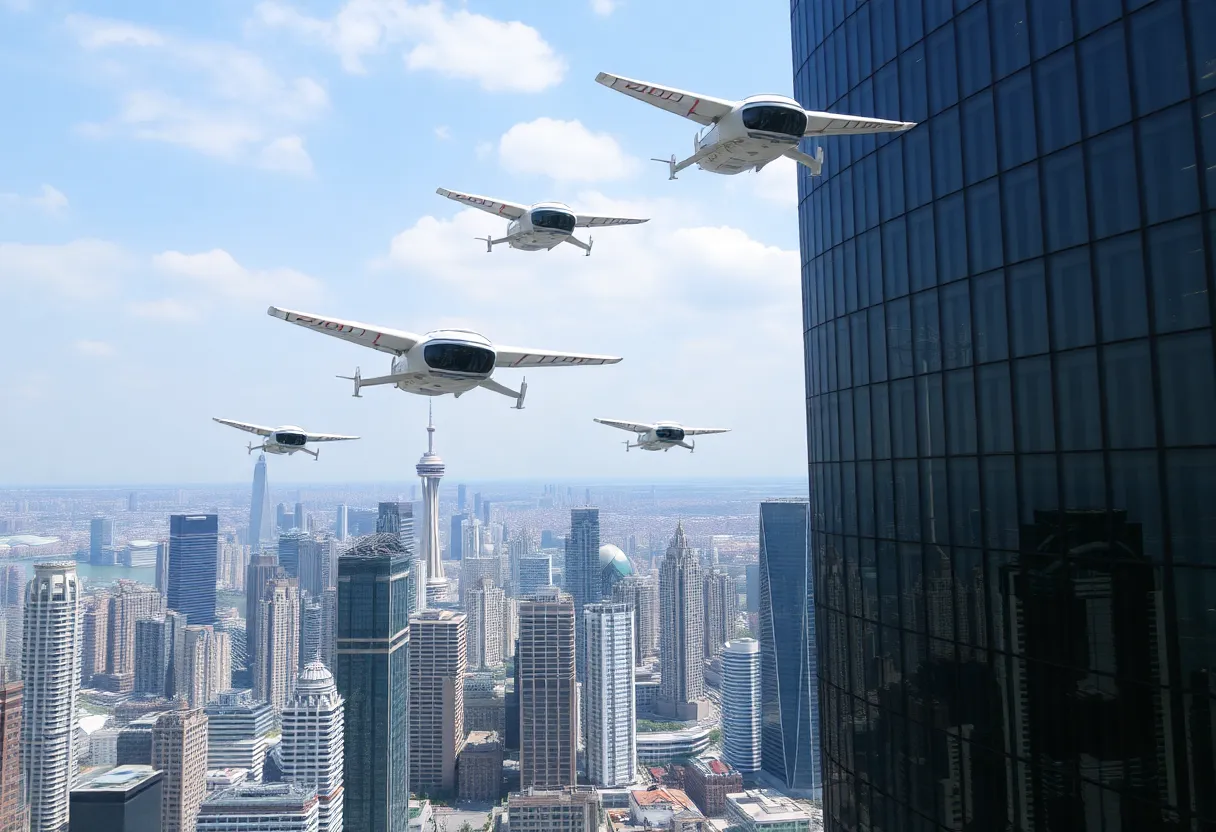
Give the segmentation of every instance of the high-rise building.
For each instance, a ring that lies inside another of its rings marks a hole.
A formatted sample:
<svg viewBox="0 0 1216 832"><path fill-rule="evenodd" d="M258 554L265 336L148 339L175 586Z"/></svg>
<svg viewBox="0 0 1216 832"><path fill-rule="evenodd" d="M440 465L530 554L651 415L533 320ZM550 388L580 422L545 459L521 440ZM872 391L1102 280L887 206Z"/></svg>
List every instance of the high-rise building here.
<svg viewBox="0 0 1216 832"><path fill-rule="evenodd" d="M516 661L520 733L520 766L522 787L557 787L575 784L577 739L574 612L574 603L570 596L552 587L538 592L532 600L521 600L519 636Z"/></svg>
<svg viewBox="0 0 1216 832"><path fill-rule="evenodd" d="M279 567L288 578L299 578L300 556L301 547L307 544L310 539L308 533L296 528L280 533L277 549L277 558Z"/></svg>
<svg viewBox="0 0 1216 832"><path fill-rule="evenodd" d="M248 689L221 691L205 710L208 724L207 751L207 769L239 768L248 770L253 779L261 780L267 750L271 742L270 735L276 726L275 712L268 702L255 699Z"/></svg>
<svg viewBox="0 0 1216 832"><path fill-rule="evenodd" d="M163 772L161 812L161 832L190 832L194 830L199 808L205 796L208 746L208 727L207 718L202 708L168 711L159 716L152 731L152 767Z"/></svg>
<svg viewBox="0 0 1216 832"><path fill-rule="evenodd" d="M454 794L456 789L456 760L464 740L464 686L467 615L449 610L424 610L410 618L409 690L410 694L410 783L412 791L430 794Z"/></svg>
<svg viewBox="0 0 1216 832"><path fill-rule="evenodd" d="M759 610L759 585L760 581L759 564L749 564L745 565L746 597L746 612L750 614L758 614Z"/></svg>
<svg viewBox="0 0 1216 832"><path fill-rule="evenodd" d="M201 804L197 821L197 832L252 832L263 830L277 832L319 832L319 802L314 788L291 783L242 784L214 793Z"/></svg>
<svg viewBox="0 0 1216 832"><path fill-rule="evenodd" d="M741 638L727 643L722 654L721 711L722 742L725 761L735 769L747 775L761 769L761 686L760 645L755 639Z"/></svg>
<svg viewBox="0 0 1216 832"><path fill-rule="evenodd" d="M601 602L587 605L584 609L588 658L587 674L584 682L586 707L580 716L585 724L587 775L593 784L603 787L619 787L632 784L636 775L636 716L634 694L634 611L625 603Z"/></svg>
<svg viewBox="0 0 1216 832"><path fill-rule="evenodd" d="M114 544L114 535L113 520L101 517L91 518L90 525L90 564L101 564L103 560L103 550L112 548Z"/></svg>
<svg viewBox="0 0 1216 832"><path fill-rule="evenodd" d="M761 708L763 756L762 767L791 793L816 796L820 791L818 687L815 683L817 660L812 567L809 559L808 536L810 529L809 503L801 500L775 500L761 503L759 524Z"/></svg>
<svg viewBox="0 0 1216 832"><path fill-rule="evenodd" d="M518 578L514 589L517 598L525 598L534 594L541 588L552 585L553 581L552 570L552 561L550 555L537 553L523 556L518 561Z"/></svg>
<svg viewBox="0 0 1216 832"><path fill-rule="evenodd" d="M82 596L80 604L81 632L81 667L80 686L85 687L93 687L95 677L105 673L108 664L110 599L109 592L102 590L88 593Z"/></svg>
<svg viewBox="0 0 1216 832"><path fill-rule="evenodd" d="M704 578L703 601L705 624L704 651L707 659L720 655L726 642L733 638L735 621L737 614L737 592L734 577L721 570L716 569L707 573Z"/></svg>
<svg viewBox="0 0 1216 832"><path fill-rule="evenodd" d="M315 597L319 596L324 589L333 584L333 577L331 573L331 565L336 556L337 541L333 538L313 535L300 540L298 548L299 556L298 573L300 592L306 592Z"/></svg>
<svg viewBox="0 0 1216 832"><path fill-rule="evenodd" d="M612 598L615 602L628 604L634 612L635 662L640 664L646 659L657 656L659 651L659 585L652 575L628 575L614 586Z"/></svg>
<svg viewBox="0 0 1216 832"><path fill-rule="evenodd" d="M258 628L259 624L259 615L254 611L261 610L261 601L265 594L267 581L280 576L276 553L263 553L251 555L247 570L245 586L246 608L246 631L248 650L248 664L251 670L255 665L260 637Z"/></svg>
<svg viewBox="0 0 1216 832"><path fill-rule="evenodd" d="M230 640L227 633L208 626L188 625L182 628L181 648L175 659L175 696L185 700L190 708L201 708L212 702L221 692L231 688L232 673Z"/></svg>
<svg viewBox="0 0 1216 832"><path fill-rule="evenodd" d="M29 828L27 822L25 798L22 787L22 762L21 753L24 683L18 680L6 681L7 672L0 668L0 832L25 832Z"/></svg>
<svg viewBox="0 0 1216 832"><path fill-rule="evenodd" d="M163 697L167 696L173 691L173 681L170 674L173 655L173 633L169 619L165 616L135 621L135 662L133 693Z"/></svg>
<svg viewBox="0 0 1216 832"><path fill-rule="evenodd" d="M536 788L524 786L522 792L512 792L508 799L508 818L511 830L543 830L547 832L597 832L601 827L602 813L602 800L598 790L589 786L577 786L572 784L564 788Z"/></svg>
<svg viewBox="0 0 1216 832"><path fill-rule="evenodd" d="M318 832L343 832L344 701L338 693L333 676L321 662L313 661L305 666L298 677L294 695L281 714L282 730L280 753L283 780L316 789L318 802Z"/></svg>
<svg viewBox="0 0 1216 832"><path fill-rule="evenodd" d="M302 668L310 662L319 660L321 653L322 630L324 621L324 611L321 599L305 592L301 594L300 611L299 659L298 666Z"/></svg>
<svg viewBox="0 0 1216 832"><path fill-rule="evenodd" d="M427 604L447 600L448 585L443 573L439 538L439 485L445 470L444 462L434 450L434 437L435 429L429 408L428 413L428 450L420 459L416 467L417 474L422 479L423 497L422 528L420 537L422 545L421 559L426 565L426 598Z"/></svg>
<svg viewBox="0 0 1216 832"><path fill-rule="evenodd" d="M582 624L582 610L584 605L601 601L600 529L598 508L577 508L571 510L571 532L565 543L564 589L571 597L574 605L576 634L576 669L578 681L584 681L586 658L585 634Z"/></svg>
<svg viewBox="0 0 1216 832"><path fill-rule="evenodd" d="M329 668L332 664L335 656L338 612L338 592L337 587L331 587L322 594L321 601L322 610L321 631L319 646L319 660Z"/></svg>
<svg viewBox="0 0 1216 832"><path fill-rule="evenodd" d="M703 586L699 558L688 545L682 523L679 523L660 568L660 656L661 678L660 696L657 706L661 714L681 719L695 719L699 711L698 703L705 699L704 672L704 646Z"/></svg>
<svg viewBox="0 0 1216 832"><path fill-rule="evenodd" d="M27 584L24 621L25 645L22 661L22 675L25 687L22 715L21 757L29 809L30 832L58 832L69 820L69 794L77 763L75 740L77 694L81 652L79 611L80 589L74 562L37 563L34 576Z"/></svg>
<svg viewBox="0 0 1216 832"><path fill-rule="evenodd" d="M72 790L70 796L70 832L147 832L161 829L161 806L163 799L163 773L145 765L128 765L118 767L98 768L85 775Z"/></svg>
<svg viewBox="0 0 1216 832"><path fill-rule="evenodd" d="M361 539L338 559L338 623L334 674L339 692L345 700L344 766L344 828L374 832L407 832L409 813L409 616L410 554L397 534L385 533Z"/></svg>
<svg viewBox="0 0 1216 832"><path fill-rule="evenodd" d="M117 693L129 693L134 689L136 656L136 624L139 619L157 618L163 616L165 611L165 600L163 595L152 587L133 581L121 579L112 586L109 600L107 666L100 679L94 679L94 685L101 689Z"/></svg>
<svg viewBox="0 0 1216 832"><path fill-rule="evenodd" d="M251 499L250 518L248 533L248 542L252 552L257 553L263 545L269 544L273 541L272 512L267 475L267 466L265 454L260 453L254 469Z"/></svg>
<svg viewBox="0 0 1216 832"><path fill-rule="evenodd" d="M465 596L465 611L467 615L467 648L468 666L472 669L482 669L498 667L504 663L505 646L504 641L505 636L504 619L506 600L503 590L495 586L490 578L482 577L476 586L468 590Z"/></svg>
<svg viewBox="0 0 1216 832"><path fill-rule="evenodd" d="M304 510L303 503L298 500L294 506L294 515L293 513L294 526L300 531L306 533L310 531L307 516Z"/></svg>
<svg viewBox="0 0 1216 832"><path fill-rule="evenodd" d="M348 506L344 504L340 504L337 508L335 518L335 537L340 541L345 541L348 536Z"/></svg>
<svg viewBox="0 0 1216 832"><path fill-rule="evenodd" d="M216 584L218 549L218 515L171 515L169 549L167 607L185 614L190 625L213 625L216 618Z"/></svg>
<svg viewBox="0 0 1216 832"><path fill-rule="evenodd" d="M408 588L409 610L411 614L423 608L425 599L425 581L424 568L419 566L415 544L413 509L412 504L407 502L379 502L375 532L393 534L397 536L410 563Z"/></svg>
<svg viewBox="0 0 1216 832"><path fill-rule="evenodd" d="M167 595L169 582L169 545L168 541L161 541L157 543L154 581L154 585L157 590Z"/></svg>
<svg viewBox="0 0 1216 832"><path fill-rule="evenodd" d="M464 545L464 523L471 518L468 514L461 512L452 515L450 519L448 542L448 556L449 560L459 561L463 559Z"/></svg>
<svg viewBox="0 0 1216 832"><path fill-rule="evenodd" d="M257 698L268 702L278 712L289 700L298 671L300 655L300 599L297 580L290 578L276 578L268 581L257 613L259 620L258 630L260 642L255 653L254 677L254 691Z"/></svg>

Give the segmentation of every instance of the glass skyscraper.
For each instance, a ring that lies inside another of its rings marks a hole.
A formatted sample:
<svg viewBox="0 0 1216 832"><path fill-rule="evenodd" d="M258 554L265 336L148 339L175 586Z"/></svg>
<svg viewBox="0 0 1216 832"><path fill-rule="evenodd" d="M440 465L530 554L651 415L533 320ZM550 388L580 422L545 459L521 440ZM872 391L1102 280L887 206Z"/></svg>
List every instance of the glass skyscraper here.
<svg viewBox="0 0 1216 832"><path fill-rule="evenodd" d="M828 830L1054 830L1084 832L1207 829L1216 821L1216 378L1213 368L1213 259L1216 254L1216 2L1199 0L792 0L795 96L807 108L920 122L901 136L828 139L822 179L799 172L813 541L820 645L826 826Z"/></svg>
<svg viewBox="0 0 1216 832"><path fill-rule="evenodd" d="M586 636L583 620L583 609L585 605L598 602L602 599L602 579L599 555L600 547L600 525L598 508L576 508L571 510L571 531L565 542L564 587L573 599L575 615L576 653L576 667L577 677L581 682L585 677L587 659Z"/></svg>
<svg viewBox="0 0 1216 832"><path fill-rule="evenodd" d="M214 514L200 515L171 515L168 563L167 608L187 615L187 623L191 625L214 625L216 621L216 582L218 551L218 516Z"/></svg>
<svg viewBox="0 0 1216 832"><path fill-rule="evenodd" d="M822 785L819 738L820 728L818 693L815 671L817 658L812 565L809 557L810 507L805 500L777 500L760 503L759 536L759 605L761 697L761 768L794 794L819 798Z"/></svg>

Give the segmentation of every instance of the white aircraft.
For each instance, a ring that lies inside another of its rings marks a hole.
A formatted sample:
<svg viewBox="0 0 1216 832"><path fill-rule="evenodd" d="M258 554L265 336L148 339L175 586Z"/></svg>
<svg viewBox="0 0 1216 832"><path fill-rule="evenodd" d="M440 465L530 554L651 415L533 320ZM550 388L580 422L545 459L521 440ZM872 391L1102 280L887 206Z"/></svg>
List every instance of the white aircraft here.
<svg viewBox="0 0 1216 832"><path fill-rule="evenodd" d="M510 220L505 238L474 238L487 242L487 253L496 244L507 243L510 247L525 251L551 250L565 241L583 250L589 257L593 243L593 237L585 244L572 236L575 227L598 227L643 224L649 219L623 218L577 214L566 204L555 202L541 202L530 206L438 188L437 194Z"/></svg>
<svg viewBox="0 0 1216 832"><path fill-rule="evenodd" d="M291 455L298 451L312 455L315 462L319 455L319 450L313 451L306 447L306 443L354 440L360 437L332 434L310 433L297 426L282 426L274 428L213 417L216 422L255 434L265 438L261 446L248 445L250 455L254 449L269 453Z"/></svg>
<svg viewBox="0 0 1216 832"><path fill-rule="evenodd" d="M694 451L695 442L685 437L728 432L731 429L711 428L686 428L676 422L662 421L654 424L638 423L598 418L593 418L596 422L638 434L636 445L625 440L626 451L635 446L650 451L669 451L672 447L679 446Z"/></svg>
<svg viewBox="0 0 1216 832"><path fill-rule="evenodd" d="M354 381L354 397L361 397L360 391L363 386L394 385L405 392L428 396L451 394L457 398L478 386L515 399L517 409L522 409L527 387L525 379L517 392L491 379L495 368L567 366L614 364L623 360L618 357L494 345L482 335L466 330L451 329L432 331L423 335L362 323L322 317L271 306L268 315L338 338L393 355L390 374L364 380L357 367L353 377L338 376Z"/></svg>
<svg viewBox="0 0 1216 832"><path fill-rule="evenodd" d="M782 155L809 168L814 176L820 176L824 158L822 146L815 157L800 151L797 144L804 137L843 135L906 131L917 125L913 123L805 110L791 98L772 94L752 96L741 101L725 100L600 72L595 79L600 84L706 126L694 139L694 154L680 162L674 154L670 159L653 159L669 165L669 179L675 179L678 172L694 164L709 172L731 175L750 169L758 171Z"/></svg>

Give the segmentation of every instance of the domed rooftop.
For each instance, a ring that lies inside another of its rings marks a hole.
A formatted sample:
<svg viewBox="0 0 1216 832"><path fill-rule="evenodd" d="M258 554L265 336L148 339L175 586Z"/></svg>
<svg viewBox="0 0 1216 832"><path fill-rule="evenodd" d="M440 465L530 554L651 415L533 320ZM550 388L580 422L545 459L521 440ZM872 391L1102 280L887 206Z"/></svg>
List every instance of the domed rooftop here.
<svg viewBox="0 0 1216 832"><path fill-rule="evenodd" d="M314 695L322 695L336 687L333 675L321 661L313 661L306 665L300 673L297 680L296 693L301 696Z"/></svg>
<svg viewBox="0 0 1216 832"><path fill-rule="evenodd" d="M633 566L626 555L617 545L607 544L600 547L599 552L599 557L601 568L606 570L610 565L621 576L631 575L634 571Z"/></svg>

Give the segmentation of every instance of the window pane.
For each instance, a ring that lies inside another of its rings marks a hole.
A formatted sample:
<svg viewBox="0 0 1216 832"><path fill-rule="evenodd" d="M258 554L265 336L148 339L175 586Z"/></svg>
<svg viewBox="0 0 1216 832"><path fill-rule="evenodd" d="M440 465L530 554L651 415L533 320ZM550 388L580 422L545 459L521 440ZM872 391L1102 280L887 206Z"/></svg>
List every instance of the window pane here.
<svg viewBox="0 0 1216 832"><path fill-rule="evenodd" d="M927 206L907 216L910 276L912 292L933 286L937 279L936 250L934 235L933 212L932 206Z"/></svg>
<svg viewBox="0 0 1216 832"><path fill-rule="evenodd" d="M1016 366L1017 388L1017 425L1020 451L1025 452L1051 451L1055 449L1053 418L1053 405L1050 363L1048 357L1043 357L1019 361Z"/></svg>
<svg viewBox="0 0 1216 832"><path fill-rule="evenodd" d="M982 461L983 485L986 505L985 524L985 537L988 545L995 548L1016 549L1019 541L1019 531L1017 521L1017 502L1016 498L1014 460L1012 456L985 457Z"/></svg>
<svg viewBox="0 0 1216 832"><path fill-rule="evenodd" d="M902 141L904 160L903 170L905 178L905 191L908 210L927 204L932 198L932 186L928 127L921 127L905 133Z"/></svg>
<svg viewBox="0 0 1216 832"><path fill-rule="evenodd" d="M1195 67L1195 84L1198 91L1216 89L1216 4L1208 0L1188 0L1190 25Z"/></svg>
<svg viewBox="0 0 1216 832"><path fill-rule="evenodd" d="M952 12L952 0L925 0L925 8L926 30L931 31L935 29L947 20L948 20Z"/></svg>
<svg viewBox="0 0 1216 832"><path fill-rule="evenodd" d="M870 358L870 376L873 381L885 381L887 377L887 366L885 316L885 306L874 306L869 311L869 318L870 340L869 348Z"/></svg>
<svg viewBox="0 0 1216 832"><path fill-rule="evenodd" d="M1095 329L1089 255L1087 248L1080 248L1052 257L1049 262L1049 271L1053 319L1054 348L1058 350L1090 345L1095 342Z"/></svg>
<svg viewBox="0 0 1216 832"><path fill-rule="evenodd" d="M1004 174L1004 215L1006 222L1006 253L1008 262L1015 262L1037 256L1042 253L1042 229L1037 165L1031 164Z"/></svg>
<svg viewBox="0 0 1216 832"><path fill-rule="evenodd" d="M1150 452L1123 452L1110 454L1112 503L1111 510L1117 512L1126 511L1128 523L1141 525L1143 553L1151 559L1159 561L1163 558L1160 493L1157 454Z"/></svg>
<svg viewBox="0 0 1216 832"><path fill-rule="evenodd" d="M1156 331L1167 332L1207 325L1209 318L1208 296L1201 220L1195 217L1151 229L1149 235L1150 257Z"/></svg>
<svg viewBox="0 0 1216 832"><path fill-rule="evenodd" d="M1088 237L1088 223L1086 211L1085 178L1081 148L1075 147L1046 158L1042 164L1044 188L1046 194L1047 218L1047 239L1049 251L1055 251L1085 242Z"/></svg>
<svg viewBox="0 0 1216 832"><path fill-rule="evenodd" d="M900 69L901 119L920 123L928 117L928 102L926 68L923 44L918 44L901 55L898 62Z"/></svg>
<svg viewBox="0 0 1216 832"><path fill-rule="evenodd" d="M1150 7L1131 17L1131 32L1134 76L1138 113L1149 113L1184 99L1188 93L1186 46L1183 29L1180 0L1159 0Z"/></svg>
<svg viewBox="0 0 1216 832"><path fill-rule="evenodd" d="M1097 510L1101 511L1106 509L1105 484L1102 455L1095 453L1084 453L1080 454L1064 454L1061 459L1061 465L1064 488L1063 508L1070 510Z"/></svg>
<svg viewBox="0 0 1216 832"><path fill-rule="evenodd" d="M1140 225L1140 220L1137 184L1134 173L1135 163L1132 128L1129 126L1091 140L1089 150L1089 179L1091 186L1095 237L1100 238L1132 230Z"/></svg>
<svg viewBox="0 0 1216 832"><path fill-rule="evenodd" d="M1216 566L1216 501L1210 498L1216 491L1216 453L1210 450L1192 451L1172 452L1167 455L1168 502L1171 514L1170 534L1175 562L1203 563Z"/></svg>
<svg viewBox="0 0 1216 832"><path fill-rule="evenodd" d="M923 19L922 0L900 0L897 4L897 16L900 48L904 49L923 38Z"/></svg>
<svg viewBox="0 0 1216 832"><path fill-rule="evenodd" d="M1001 139L1001 168L1006 169L1022 164L1036 156L1036 140L1032 73L1028 70L1007 79L997 87L996 98Z"/></svg>
<svg viewBox="0 0 1216 832"><path fill-rule="evenodd" d="M941 289L940 296L942 324L941 334L944 363L948 369L970 365L972 361L972 353L970 315L970 296L968 284L964 282L949 285Z"/></svg>
<svg viewBox="0 0 1216 832"><path fill-rule="evenodd" d="M967 219L970 266L972 272L980 272L998 267L1002 261L1002 238L1000 220L1000 207L997 181L994 179L967 190Z"/></svg>
<svg viewBox="0 0 1216 832"><path fill-rule="evenodd" d="M1078 36L1083 36L1116 19L1122 12L1120 0L1086 0L1076 4L1076 15L1078 27Z"/></svg>
<svg viewBox="0 0 1216 832"><path fill-rule="evenodd" d="M905 209L902 156L900 144L889 144L878 151L877 155L879 168L881 217L884 221L903 213Z"/></svg>
<svg viewBox="0 0 1216 832"><path fill-rule="evenodd" d="M973 545L980 543L980 526L979 479L977 459L973 457L964 457L951 460L949 466L950 489L951 495L950 516L952 525L951 538L956 544Z"/></svg>
<svg viewBox="0 0 1216 832"><path fill-rule="evenodd" d="M915 363L914 372L920 374L927 372L935 372L941 370L941 352L942 348L937 305L937 290L930 290L913 296L913 314Z"/></svg>
<svg viewBox="0 0 1216 832"><path fill-rule="evenodd" d="M871 413L873 421L873 458L878 459L889 459L891 455L889 396L888 385L884 384L871 385Z"/></svg>
<svg viewBox="0 0 1216 832"><path fill-rule="evenodd" d="M1131 100L1128 76L1126 51L1122 26L1112 26L1081 42L1079 50L1084 98L1084 110L1087 135L1094 135L1131 120Z"/></svg>
<svg viewBox="0 0 1216 832"><path fill-rule="evenodd" d="M851 316L849 320L854 383L859 386L869 383L869 358L866 319L867 312L863 310Z"/></svg>
<svg viewBox="0 0 1216 832"><path fill-rule="evenodd" d="M1010 281L1010 319L1013 343L1013 354L1018 357L1046 352L1048 348L1047 309L1044 274L1042 260L1037 260L1009 269Z"/></svg>
<svg viewBox="0 0 1216 832"><path fill-rule="evenodd" d="M888 299L908 294L908 259L905 220L901 217L883 225L883 263L884 297Z"/></svg>
<svg viewBox="0 0 1216 832"><path fill-rule="evenodd" d="M1006 362L979 367L979 401L981 446L984 453L1006 453L1012 451L1013 445L1012 405L1010 396L1009 377L1009 367Z"/></svg>
<svg viewBox="0 0 1216 832"><path fill-rule="evenodd" d="M1062 450L1095 450L1102 448L1102 436L1099 407L1101 399L1099 390L1096 353L1093 348L1056 354L1056 363L1061 445Z"/></svg>
<svg viewBox="0 0 1216 832"><path fill-rule="evenodd" d="M1200 128L1202 144L1202 151L1205 161L1207 185L1210 200L1212 194L1216 194L1216 93L1210 93L1201 97L1199 102L1200 112ZM1212 71L1216 77L1216 67Z"/></svg>
<svg viewBox="0 0 1216 832"><path fill-rule="evenodd" d="M958 102L958 78L955 55L954 34L954 24L948 24L930 35L927 40L929 62L929 103L930 113L935 114Z"/></svg>
<svg viewBox="0 0 1216 832"><path fill-rule="evenodd" d="M871 420L870 391L869 387L861 387L854 390L854 410L856 445L856 454L858 459L870 459L873 454Z"/></svg>
<svg viewBox="0 0 1216 832"><path fill-rule="evenodd" d="M1038 58L1061 47L1072 40L1072 26L1070 4L1056 0L1030 0L1029 14L1033 27L1033 37L1034 57Z"/></svg>
<svg viewBox="0 0 1216 832"><path fill-rule="evenodd" d="M1155 418L1153 410L1153 395L1149 349L1146 339L1109 345L1104 352L1106 396L1109 443L1112 448L1141 448L1155 445Z"/></svg>
<svg viewBox="0 0 1216 832"><path fill-rule="evenodd" d="M964 198L961 192L936 201L936 226L938 271L942 282L949 282L965 277L968 273L967 256L967 240Z"/></svg>
<svg viewBox="0 0 1216 832"><path fill-rule="evenodd" d="M1147 299L1141 246L1139 234L1130 234L1095 245L1095 254L1103 340L1110 341L1143 336L1148 333Z"/></svg>
<svg viewBox="0 0 1216 832"><path fill-rule="evenodd" d="M893 456L897 458L909 458L917 456L916 443L916 422L914 380L907 378L891 383L890 390L892 449Z"/></svg>
<svg viewBox="0 0 1216 832"><path fill-rule="evenodd" d="M866 279L869 285L868 292L870 304L880 303L883 298L882 279L883 281L881 238L878 230L867 232L859 242L858 250L859 264L859 277Z"/></svg>
<svg viewBox="0 0 1216 832"><path fill-rule="evenodd" d="M1005 281L1003 272L996 272L973 279L972 284L973 296L976 358L980 363L1005 359L1008 355L1006 311L1005 304Z"/></svg>
<svg viewBox="0 0 1216 832"><path fill-rule="evenodd" d="M996 140L992 96L989 90L963 103L962 115L966 179L968 185L993 175L996 171Z"/></svg>
<svg viewBox="0 0 1216 832"><path fill-rule="evenodd" d="M1158 342L1158 360L1161 390L1161 410L1166 445L1207 445L1216 443L1216 392L1214 378L1211 329L1197 332L1160 338Z"/></svg>
<svg viewBox="0 0 1216 832"><path fill-rule="evenodd" d="M1041 144L1040 149L1044 155L1080 139L1079 113L1074 52L1071 47L1035 64L1036 88L1042 118L1039 123ZM1052 4L1059 5L1057 0L1049 0Z"/></svg>
<svg viewBox="0 0 1216 832"><path fill-rule="evenodd" d="M1022 522L1028 524L1035 523L1035 511L1054 510L1058 507L1058 475L1056 455L1049 453L1044 454L1026 454L1019 457L1021 469L1021 486Z"/></svg>
<svg viewBox="0 0 1216 832"><path fill-rule="evenodd" d="M874 66L881 66L897 55L895 12L896 0L871 0L870 6L871 10L873 45Z"/></svg>
<svg viewBox="0 0 1216 832"><path fill-rule="evenodd" d="M980 3L958 17L958 46L960 58L960 67L961 94L964 99L981 89L991 85L991 60L989 46L987 7Z"/></svg>
<svg viewBox="0 0 1216 832"><path fill-rule="evenodd" d="M920 451L921 456L943 456L946 450L943 414L943 381L941 373L934 373L916 380L915 386L918 405L918 415Z"/></svg>
<svg viewBox="0 0 1216 832"><path fill-rule="evenodd" d="M912 332L909 300L905 297L888 303L886 307L888 355L888 370L892 379L905 377L912 374Z"/></svg>
<svg viewBox="0 0 1216 832"><path fill-rule="evenodd" d="M1195 212L1199 209L1193 125L1189 105L1181 105L1140 121L1140 151L1144 191L1148 223L1156 223Z"/></svg>
<svg viewBox="0 0 1216 832"><path fill-rule="evenodd" d="M935 117L930 124L931 138L931 148L933 157L935 194L939 197L963 188L962 155L960 139L959 108L954 108Z"/></svg>
<svg viewBox="0 0 1216 832"><path fill-rule="evenodd" d="M946 373L945 386L947 414L950 430L946 437L948 453L952 455L976 453L976 436L975 393L972 373L970 369Z"/></svg>
<svg viewBox="0 0 1216 832"><path fill-rule="evenodd" d="M1002 77L1029 64L1029 36L1025 4L1025 0L991 0L991 11L992 47L997 78Z"/></svg>

